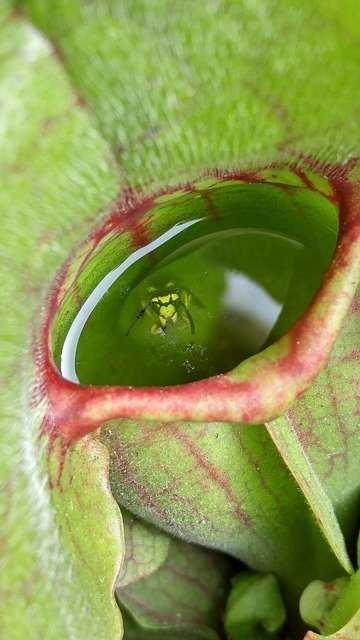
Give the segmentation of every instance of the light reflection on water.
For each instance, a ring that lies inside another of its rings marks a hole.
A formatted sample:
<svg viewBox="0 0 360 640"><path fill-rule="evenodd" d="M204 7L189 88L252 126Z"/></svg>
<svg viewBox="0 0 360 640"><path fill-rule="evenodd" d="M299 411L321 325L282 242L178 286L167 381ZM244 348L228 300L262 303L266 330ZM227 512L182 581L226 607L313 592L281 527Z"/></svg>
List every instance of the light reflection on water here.
<svg viewBox="0 0 360 640"><path fill-rule="evenodd" d="M77 314L66 336L61 353L61 374L72 382L86 384L142 386L158 386L185 383L232 370L243 360L258 352L272 335L272 331L282 310L284 299L277 286L278 255L286 248L293 258L303 245L293 239L259 228L239 227L235 212L230 211L215 219L199 218L176 225L145 246L135 251L119 265L104 276L92 292ZM174 318L166 319L165 330L161 324L160 309L151 299L160 299L174 293L179 301ZM292 264L288 263L282 273L292 273Z"/></svg>
<svg viewBox="0 0 360 640"><path fill-rule="evenodd" d="M222 298L223 305L231 312L232 310L236 311L237 315L243 317L241 329L245 341L249 346L249 348L255 352L259 350L266 339L277 320L283 306L271 297L266 290L255 281L251 279L245 274L232 271L225 272L225 289Z"/></svg>
<svg viewBox="0 0 360 640"><path fill-rule="evenodd" d="M61 356L61 365L60 369L63 377L72 382L79 383L79 379L76 372L75 363L75 357L78 344L81 334L91 314L102 298L121 275L133 264L186 229L200 221L200 218L182 223L176 225L147 245L137 250L132 254L122 263L117 267L111 271L102 279L91 293L77 314L68 332L63 345Z"/></svg>

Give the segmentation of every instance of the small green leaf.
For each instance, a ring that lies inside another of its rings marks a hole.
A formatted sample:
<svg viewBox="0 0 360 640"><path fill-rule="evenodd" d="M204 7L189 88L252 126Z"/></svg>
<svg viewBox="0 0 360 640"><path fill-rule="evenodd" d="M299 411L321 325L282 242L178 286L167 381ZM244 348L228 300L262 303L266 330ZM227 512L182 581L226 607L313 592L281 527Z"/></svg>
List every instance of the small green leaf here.
<svg viewBox="0 0 360 640"><path fill-rule="evenodd" d="M355 574L350 577L345 587L332 610L331 611L327 623L324 628L324 633L327 634L335 633L340 628L346 625L348 621L359 613L360 593L360 569Z"/></svg>
<svg viewBox="0 0 360 640"><path fill-rule="evenodd" d="M124 636L125 640L219 640L219 636L215 631L202 627L185 628L177 627L171 627L170 629L162 628L154 628L144 627L137 623L136 620L126 608L122 604L122 614L126 636Z"/></svg>
<svg viewBox="0 0 360 640"><path fill-rule="evenodd" d="M317 581L309 585L305 590L300 601L300 608L303 618L310 624L319 630L323 635L318 635L312 631L308 632L304 640L358 640L360 633L360 570L348 578L341 578L328 585Z"/></svg>
<svg viewBox="0 0 360 640"><path fill-rule="evenodd" d="M342 597L341 595L331 614L331 620L324 630L324 635L320 635L312 631L308 632L303 640L358 640L360 632L359 586L358 576L353 582L352 586L350 586L351 578L350 579L348 587L345 588ZM352 612L350 620L347 616Z"/></svg>
<svg viewBox="0 0 360 640"><path fill-rule="evenodd" d="M211 640L217 637L215 632L222 628L222 614L230 584L230 578L233 571L231 560L212 551L200 548L171 538L168 555L157 571L126 586L117 586L116 595L122 609L125 608L137 625L150 631L158 630L161 638L166 630L165 637L174 629L174 637L184 638L193 637ZM127 637L127 629L125 623L125 637Z"/></svg>
<svg viewBox="0 0 360 640"><path fill-rule="evenodd" d="M116 581L116 588L120 589L129 585L137 580L150 575L160 567L165 560L169 549L170 539L165 533L155 527L136 518L122 507L121 511L123 520L126 552L121 569Z"/></svg>
<svg viewBox="0 0 360 640"><path fill-rule="evenodd" d="M272 638L280 638L279 633L286 620L286 613L276 578L269 574L240 573L234 580L233 586L227 602L225 614L225 627L228 634L229 640L241 640L245 638L249 640L268 640Z"/></svg>
<svg viewBox="0 0 360 640"><path fill-rule="evenodd" d="M307 586L302 595L300 601L300 612L303 619L307 624L321 632L326 628L328 622L329 616L337 601L341 595L349 580L347 577L342 577L330 583L326 583L318 580L314 581Z"/></svg>

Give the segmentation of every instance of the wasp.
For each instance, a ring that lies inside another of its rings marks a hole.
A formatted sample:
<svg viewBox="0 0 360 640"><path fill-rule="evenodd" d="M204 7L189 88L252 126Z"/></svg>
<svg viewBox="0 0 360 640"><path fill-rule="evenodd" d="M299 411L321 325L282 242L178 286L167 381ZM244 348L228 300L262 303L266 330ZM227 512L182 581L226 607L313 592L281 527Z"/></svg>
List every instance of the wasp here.
<svg viewBox="0 0 360 640"><path fill-rule="evenodd" d="M135 315L126 334L127 337L133 330L136 324L146 313L156 320L151 329L151 334L158 334L165 336L166 332L175 324L180 321L185 321L189 324L192 336L195 332L195 327L193 319L188 308L192 299L192 295L188 290L179 288L172 282L168 282L166 286L162 289L158 289L153 286L149 287L148 292L148 299L142 301L142 307Z"/></svg>

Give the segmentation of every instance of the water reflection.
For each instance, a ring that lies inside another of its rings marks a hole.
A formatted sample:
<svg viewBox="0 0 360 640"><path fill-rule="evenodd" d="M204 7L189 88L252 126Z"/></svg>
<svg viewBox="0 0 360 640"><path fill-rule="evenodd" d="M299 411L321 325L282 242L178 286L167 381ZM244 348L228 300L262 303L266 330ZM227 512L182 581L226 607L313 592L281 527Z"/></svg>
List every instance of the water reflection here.
<svg viewBox="0 0 360 640"><path fill-rule="evenodd" d="M237 323L240 318L241 326L241 332L243 336L244 343L248 345L249 349L254 352L258 351L266 340L272 328L276 322L281 311L282 305L271 297L266 290L255 281L249 278L247 275L228 270L225 274L225 289L222 298L222 304L227 310L228 316L235 315Z"/></svg>
<svg viewBox="0 0 360 640"><path fill-rule="evenodd" d="M95 308L110 288L125 272L128 268L166 242L196 223L200 222L200 218L182 223L176 225L147 245L138 249L133 253L122 263L117 267L108 273L97 285L79 311L72 324L66 337L62 348L60 369L63 377L72 382L79 383L79 379L77 375L75 363L75 356L79 340L82 332L90 316Z"/></svg>

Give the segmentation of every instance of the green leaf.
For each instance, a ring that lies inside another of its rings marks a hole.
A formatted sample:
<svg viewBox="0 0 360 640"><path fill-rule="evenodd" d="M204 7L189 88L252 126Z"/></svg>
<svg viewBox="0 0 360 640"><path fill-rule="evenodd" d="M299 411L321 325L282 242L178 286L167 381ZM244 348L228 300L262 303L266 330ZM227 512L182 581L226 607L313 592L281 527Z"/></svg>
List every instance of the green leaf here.
<svg viewBox="0 0 360 640"><path fill-rule="evenodd" d="M92 636L104 640L117 639L121 633L122 625L120 614L114 602L111 587L119 570L124 548L121 517L110 491L108 480L108 455L103 446L91 438L85 438L65 456L61 446L56 446L51 453L51 477L47 477L48 451L42 447L38 452L37 445L39 421L37 416L32 422L25 418L22 432L18 433L24 446L22 466L6 485L5 522L7 533L4 542L6 553L2 563L1 630L4 638L17 640L25 637L34 640L42 637L58 639L68 637L75 627L80 637Z"/></svg>
<svg viewBox="0 0 360 640"><path fill-rule="evenodd" d="M98 442L86 439L65 455L52 440L52 465L39 434L49 413L46 397L35 410L38 395L32 393L40 371L23 363L34 356L31 330L41 317L41 305L48 283L80 238L101 218L100 210L111 203L121 184L150 192L202 176L204 169L247 169L276 163L306 167L329 172L339 180L360 178L353 159L359 155L358 107L360 79L357 4L305 0L301 3L276 1L175 3L170 7L161 0L139 1L24 0L12 14L13 2L0 1L0 131L2 216L0 221L2 305L6 312L1 323L1 448L1 541L6 553L1 556L1 633L9 640L45 637L50 640L64 640L76 633L83 638L119 637L121 623L110 592L123 549L119 513L106 485L107 454ZM259 565L268 563L274 548L273 562L282 582L290 582L296 595L315 576L329 581L341 572L267 435L238 435L238 428L213 424L188 429L213 444L191 452L187 472L202 454L206 463L199 466L203 495L212 471L225 472L225 485L215 473L210 493L218 510L211 512L210 500L199 501L207 517L223 519L225 533L235 533L233 542L237 554L245 550ZM343 476L352 481L349 492L339 479L325 483L324 462L311 456L311 466L322 481L347 539L351 543L358 506L350 494L354 489L351 460ZM189 495L176 496L176 486L162 485L169 494L168 519L181 514L173 529L185 535L199 516L182 526L181 498ZM256 537L266 542L264 556L251 546L251 535L239 528L239 518L251 516ZM145 478L156 494L149 517L157 515L156 477L164 481L165 471L158 463ZM345 380L342 388L350 394L334 420L339 425L352 409L353 392ZM75 500L72 517L66 515L72 490L68 482L71 471L73 488L86 487ZM172 457L186 445L187 432L180 430L170 448ZM201 539L212 543L224 534L216 522ZM326 532L338 556L345 562L339 541L327 527ZM222 446L214 446L215 435L221 427L225 435ZM355 639L357 622L355 617L345 628ZM75 406L67 396L66 408L76 421ZM350 334L359 316L349 315ZM226 454L232 468L216 458ZM163 436L160 448L166 451L169 439ZM317 412L323 417L316 397L312 398ZM41 364L41 354L36 350L36 366ZM26 15L44 35L27 23ZM155 425L148 425L151 441ZM127 499L134 499L134 483ZM268 506L263 526L259 524Z"/></svg>
<svg viewBox="0 0 360 640"><path fill-rule="evenodd" d="M357 340L360 315L359 314L359 293L355 298L327 364L314 384L302 399L298 401L290 411L268 425L268 430L279 451L307 499L318 521L338 558L347 571L351 571L344 540L343 533L353 555L355 555L355 541L357 535L360 481L359 477L358 414L356 391L358 384L358 359Z"/></svg>
<svg viewBox="0 0 360 640"><path fill-rule="evenodd" d="M118 2L93 0L86 4L73 0L46 5L40 0L23 0L21 4L41 30L52 38L76 90L84 97L87 106L95 116L99 130L112 147L130 184L151 187L176 183L206 167L246 167L307 156L326 161L342 161L355 154L358 142L357 87L360 81L360 71L357 62L360 45L358 34L349 39L342 23L334 21L334 13L340 13L340 4L308 1L285 3L281 0L249 3L236 1L214 3L185 1L169 8L164 0Z"/></svg>
<svg viewBox="0 0 360 640"><path fill-rule="evenodd" d="M0 23L1 146L2 168L0 180L3 212L0 222L2 273L1 303L6 312L1 325L1 383L0 387L1 451L0 479L2 497L0 504L1 570L0 635L8 640L38 639L61 640L72 636L75 628L80 638L117 639L121 633L121 619L111 591L123 553L123 538L120 514L108 488L108 453L98 441L88 437L75 446L66 457L58 442L51 447L52 482L49 476L49 452L40 434L46 409L46 401L37 406L38 392L30 391L36 374L32 360L34 351L32 330L40 315L40 300L49 276L87 227L84 218L94 213L116 192L117 180L106 145L94 129L88 117L77 105L65 75L54 58L47 42L30 25L16 19ZM63 464L62 473L55 469Z"/></svg>
<svg viewBox="0 0 360 640"><path fill-rule="evenodd" d="M223 423L159 423L122 420L110 423L102 429L101 440L108 447L111 457L110 476L113 494L119 503L140 516L166 530L191 542L212 547L235 556L252 568L264 572L272 572L278 576L292 615L297 618L298 599L306 585L312 580L319 577L329 581L340 575L342 571L321 534L301 495L263 427L250 425L231 425Z"/></svg>
<svg viewBox="0 0 360 640"><path fill-rule="evenodd" d="M360 624L360 612L358 611L345 626L330 635L319 635L312 631L308 631L303 640L357 640L359 636Z"/></svg>
<svg viewBox="0 0 360 640"><path fill-rule="evenodd" d="M215 640L219 637L215 631L221 631L223 610L230 584L230 577L233 572L231 560L212 551L193 546L171 538L168 553L164 562L155 572L128 585L116 587L116 595L122 609L124 608L140 628L159 632L159 638L166 637L173 633L175 638L197 638L205 640ZM125 620L125 637L127 637L127 628Z"/></svg>
<svg viewBox="0 0 360 640"><path fill-rule="evenodd" d="M215 631L213 631L208 628L200 627L186 628L172 627L168 630L165 628L158 628L152 629L148 627L143 627L138 624L124 606L122 604L122 614L126 636L126 640L218 640L218 636Z"/></svg>
<svg viewBox="0 0 360 640"><path fill-rule="evenodd" d="M310 626L315 628L320 632L326 629L329 616L337 601L341 595L350 578L342 577L330 583L325 583L318 580L314 581L307 586L301 597L299 606L301 615L304 621Z"/></svg>
<svg viewBox="0 0 360 640"><path fill-rule="evenodd" d="M233 586L227 602L225 614L225 626L230 640L240 640L245 637L249 640L268 640L272 638L280 638L279 633L286 620L286 613L277 581L275 577L269 574L240 573L233 581Z"/></svg>
<svg viewBox="0 0 360 640"><path fill-rule="evenodd" d="M324 633L329 635L336 632L340 628L346 625L349 620L359 615L360 589L360 571L358 571L351 576L330 613L326 624L324 628Z"/></svg>
<svg viewBox="0 0 360 640"><path fill-rule="evenodd" d="M320 621L321 632L325 635L319 635L311 631L306 634L304 640L357 640L359 636L360 626L360 611L359 607L360 597L360 571L358 571L348 579L346 584L342 586L339 596L329 612L325 611L324 620ZM325 609L327 604L325 600Z"/></svg>
<svg viewBox="0 0 360 640"><path fill-rule="evenodd" d="M117 589L123 588L142 578L150 575L162 565L168 553L170 541L170 538L162 531L140 520L122 508L121 510L122 514L124 528L125 546L126 552L119 575L117 576L116 583Z"/></svg>

